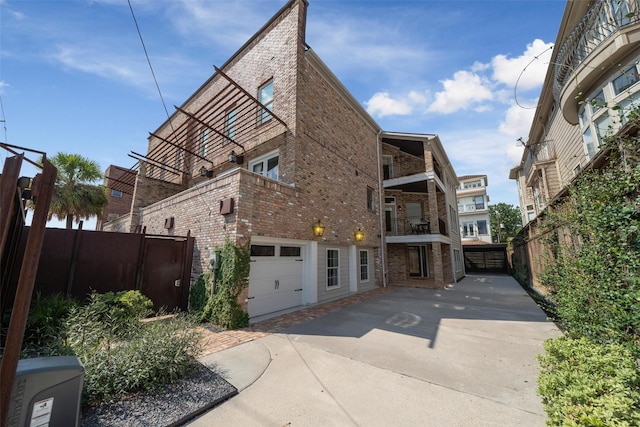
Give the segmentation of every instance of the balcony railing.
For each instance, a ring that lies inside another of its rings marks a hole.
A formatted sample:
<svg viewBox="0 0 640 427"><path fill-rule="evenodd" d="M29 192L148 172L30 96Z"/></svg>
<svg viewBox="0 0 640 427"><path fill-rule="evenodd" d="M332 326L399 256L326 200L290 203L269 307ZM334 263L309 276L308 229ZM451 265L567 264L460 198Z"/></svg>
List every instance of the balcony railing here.
<svg viewBox="0 0 640 427"><path fill-rule="evenodd" d="M542 162L551 160L556 159L555 147L552 141L542 141L542 142L528 146L524 166L524 170L527 177L528 177L534 164Z"/></svg>
<svg viewBox="0 0 640 427"><path fill-rule="evenodd" d="M448 235L445 221L439 218L437 228L433 228L430 222L422 218L412 218L398 217L396 218L387 218L386 223L386 234L389 236L399 236L418 235L431 234L432 230L438 230L439 233L443 235Z"/></svg>
<svg viewBox="0 0 640 427"><path fill-rule="evenodd" d="M578 66L609 37L623 27L640 22L640 0L596 0L591 8L584 17L571 32L558 51L554 68L554 94L557 99L564 87Z"/></svg>

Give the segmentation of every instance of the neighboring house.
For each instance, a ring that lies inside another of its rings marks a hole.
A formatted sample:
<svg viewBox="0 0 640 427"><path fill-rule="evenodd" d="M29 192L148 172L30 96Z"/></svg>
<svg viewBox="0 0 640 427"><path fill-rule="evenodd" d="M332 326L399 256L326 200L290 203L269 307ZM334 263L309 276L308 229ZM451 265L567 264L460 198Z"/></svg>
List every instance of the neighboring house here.
<svg viewBox="0 0 640 427"><path fill-rule="evenodd" d="M473 244L492 243L489 208L488 206L489 198L486 190L488 183L487 175L469 175L458 177L460 183L457 189L457 199L460 230L463 245Z"/></svg>
<svg viewBox="0 0 640 427"><path fill-rule="evenodd" d="M458 280L464 276L464 266L461 247L456 206L455 189L458 183L455 173L437 135L430 135L384 132L381 136L382 144L382 163L384 195L384 231L386 235L389 284L397 285L440 287Z"/></svg>
<svg viewBox="0 0 640 427"><path fill-rule="evenodd" d="M191 235L195 237L194 278L209 268L214 248L222 246L227 237L237 244L251 243L251 268L248 291L242 297L251 318L303 305L319 303L389 284L443 287L464 276L455 202L456 176L437 136L385 133L305 42L306 0L291 0L219 69L156 130L150 134L148 153L141 157L129 215L116 221L120 227L125 219L127 231L144 230L150 234ZM385 216L393 197L395 207L410 210L420 216L421 231L407 236L386 232L399 215ZM396 172L383 179L391 168Z"/></svg>
<svg viewBox="0 0 640 427"><path fill-rule="evenodd" d="M633 107L638 106L640 45L640 0L598 0L594 1L568 1L562 20L532 126L526 143L521 139L525 149L520 164L511 170L510 178L517 181L523 225L539 216L551 201L561 195L568 183L584 169L599 165L603 138L615 134L626 122L626 116Z"/></svg>
<svg viewBox="0 0 640 427"><path fill-rule="evenodd" d="M543 214L548 206L560 201L567 192L567 186L586 169L598 169L605 163L607 150L603 139L618 133L626 125L628 113L639 104L640 78L640 0L597 0L593 1L568 1L564 13L532 125L526 143L522 140L524 151L520 164L511 170L510 178L517 181L524 227L521 233L525 244L515 248L518 261L514 266L516 274L529 275L533 287L540 287L539 275L544 269L545 253L551 252L541 239L536 218Z"/></svg>
<svg viewBox="0 0 640 427"><path fill-rule="evenodd" d="M96 225L96 230L102 230L105 223L111 222L110 226L112 231L130 231L114 228L115 221L123 215L128 215L131 209L132 201L133 187L135 183L137 172L129 169L113 165L110 165L105 172L105 177L103 185L107 188L107 193L108 203L103 210L101 216L99 216Z"/></svg>

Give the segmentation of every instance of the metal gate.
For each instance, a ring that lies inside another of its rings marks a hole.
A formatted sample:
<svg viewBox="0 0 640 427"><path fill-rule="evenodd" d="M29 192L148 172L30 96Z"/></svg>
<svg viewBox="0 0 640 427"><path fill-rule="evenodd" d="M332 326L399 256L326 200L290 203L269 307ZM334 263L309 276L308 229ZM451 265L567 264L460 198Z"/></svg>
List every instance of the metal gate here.
<svg viewBox="0 0 640 427"><path fill-rule="evenodd" d="M509 273L506 244L490 244L488 245L471 245L463 246L464 259L465 263L465 269L467 273Z"/></svg>

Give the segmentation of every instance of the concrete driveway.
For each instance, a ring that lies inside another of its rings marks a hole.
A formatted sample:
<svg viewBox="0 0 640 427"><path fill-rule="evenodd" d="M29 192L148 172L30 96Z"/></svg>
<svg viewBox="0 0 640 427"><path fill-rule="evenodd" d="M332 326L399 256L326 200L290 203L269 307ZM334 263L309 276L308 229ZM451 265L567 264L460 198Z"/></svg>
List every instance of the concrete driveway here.
<svg viewBox="0 0 640 427"><path fill-rule="evenodd" d="M401 288L266 337L207 356L203 361L214 368L240 390L239 394L189 424L193 427L225 425L274 426L545 426L545 417L540 400L535 391L538 368L535 355L541 353L543 340L561 334L511 276L491 276L470 276L446 290Z"/></svg>

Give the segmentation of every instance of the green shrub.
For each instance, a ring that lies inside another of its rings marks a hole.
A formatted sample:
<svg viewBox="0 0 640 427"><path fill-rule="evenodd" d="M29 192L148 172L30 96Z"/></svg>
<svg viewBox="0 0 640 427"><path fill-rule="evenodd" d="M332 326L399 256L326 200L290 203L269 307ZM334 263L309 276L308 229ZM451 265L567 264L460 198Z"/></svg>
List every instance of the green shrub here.
<svg viewBox="0 0 640 427"><path fill-rule="evenodd" d="M640 426L640 373L635 359L627 347L619 344L596 344L584 338L578 339L561 337L544 342L545 354L538 357L541 371L538 381L538 394L542 397L543 405L548 416L547 425L554 426Z"/></svg>
<svg viewBox="0 0 640 427"><path fill-rule="evenodd" d="M140 391L156 389L186 375L195 365L200 348L201 334L195 330L196 322L185 315L179 313L172 319L164 321L141 322L137 314L144 314L147 310L141 309L149 305L136 296L131 299L138 308L129 307L115 294L108 294L92 294L88 305L76 309L70 314L67 324L69 346L84 365L85 373L84 400L86 404L116 401L124 394Z"/></svg>
<svg viewBox="0 0 640 427"><path fill-rule="evenodd" d="M204 309L207 303L211 287L211 272L205 272L199 276L195 284L191 287L190 292L189 307L190 305L190 313L202 321Z"/></svg>
<svg viewBox="0 0 640 427"><path fill-rule="evenodd" d="M239 295L248 285L250 262L250 243L240 247L233 244L228 237L220 252L219 259L219 267L215 279L213 296L209 299L204 309L202 318L226 329L235 329L248 326L249 322L248 314L244 311L238 302Z"/></svg>
<svg viewBox="0 0 640 427"><path fill-rule="evenodd" d="M44 297L38 292L31 303L27 319L24 336L21 357L26 358L64 355L69 353L69 349L65 346L66 339L66 335L64 327L64 323L71 310L77 306L77 302L60 294L54 294Z"/></svg>

